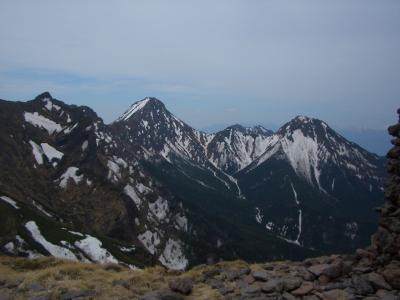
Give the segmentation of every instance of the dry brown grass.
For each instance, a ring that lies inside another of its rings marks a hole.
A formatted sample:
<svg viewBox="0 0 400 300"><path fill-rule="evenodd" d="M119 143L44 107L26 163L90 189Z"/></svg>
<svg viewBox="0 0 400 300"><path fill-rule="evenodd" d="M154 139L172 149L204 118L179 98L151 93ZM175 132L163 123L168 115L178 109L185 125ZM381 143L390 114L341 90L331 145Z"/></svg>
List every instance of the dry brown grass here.
<svg viewBox="0 0 400 300"><path fill-rule="evenodd" d="M134 271L121 266L112 264L100 265L62 260L48 257L30 260L29 259L0 256L0 282L7 284L13 284L21 290L34 282L39 283L47 289L52 291L56 300L60 297L62 289L75 290L79 290L88 289L96 291L96 299L136 299L140 295L150 291L167 289L169 281L178 276L188 276L195 280L206 272L218 269L223 269L228 268L233 269L246 267L250 265L242 261L223 262L212 266L204 265L197 266L185 273L174 271L169 271L162 267L153 267L142 270ZM212 289L208 285L201 283L196 283L192 293L187 299L205 299L222 299L218 292ZM21 292L16 299L24 299L25 295Z"/></svg>
<svg viewBox="0 0 400 300"><path fill-rule="evenodd" d="M38 282L48 289L53 291L56 297L60 294L62 289L74 290L91 289L95 290L98 296L97 299L124 298L132 298L135 294L137 295L161 286L167 286L163 276L165 270L159 267L146 269L142 271L133 271L127 268L115 265L100 265L74 262L49 258L43 258L31 260L22 258L0 257L0 281L6 284L20 283L18 287L22 288L34 282Z"/></svg>

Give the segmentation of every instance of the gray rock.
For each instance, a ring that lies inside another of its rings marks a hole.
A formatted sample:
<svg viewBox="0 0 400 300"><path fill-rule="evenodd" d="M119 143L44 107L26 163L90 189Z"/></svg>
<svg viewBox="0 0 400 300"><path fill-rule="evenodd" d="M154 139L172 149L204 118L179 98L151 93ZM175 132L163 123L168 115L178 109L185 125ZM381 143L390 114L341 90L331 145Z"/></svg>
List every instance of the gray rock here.
<svg viewBox="0 0 400 300"><path fill-rule="evenodd" d="M42 291L46 288L45 287L39 283L37 282L33 282L26 286L26 288L27 290L35 292Z"/></svg>
<svg viewBox="0 0 400 300"><path fill-rule="evenodd" d="M266 283L261 286L262 291L266 293L279 292L281 292L283 289L283 283L281 279L277 278L275 278L268 280Z"/></svg>
<svg viewBox="0 0 400 300"><path fill-rule="evenodd" d="M61 297L62 300L66 300L77 299L86 297L88 298L95 297L96 293L94 290L81 290L79 291L66 291Z"/></svg>
<svg viewBox="0 0 400 300"><path fill-rule="evenodd" d="M255 282L255 280L253 276L249 275L248 275L244 277L243 280L245 282L248 284L251 284Z"/></svg>
<svg viewBox="0 0 400 300"><path fill-rule="evenodd" d="M394 264L390 264L383 272L383 275L388 283L395 289L400 289L400 266L398 266Z"/></svg>
<svg viewBox="0 0 400 300"><path fill-rule="evenodd" d="M296 289L301 286L301 285L303 281L301 278L297 277L283 277L282 279L283 283L283 287L285 291L291 291Z"/></svg>
<svg viewBox="0 0 400 300"><path fill-rule="evenodd" d="M121 286L127 289L129 289L130 285L130 283L129 282L124 280L118 279L119 280L114 280L112 283L113 286Z"/></svg>
<svg viewBox="0 0 400 300"><path fill-rule="evenodd" d="M310 282L303 282L300 287L299 287L291 292L293 295L298 296L302 296L307 294L311 292L314 288L314 284Z"/></svg>
<svg viewBox="0 0 400 300"><path fill-rule="evenodd" d="M178 278L169 282L169 287L172 291L180 293L186 295L190 294L192 290L193 286L193 280L187 277L183 278Z"/></svg>
<svg viewBox="0 0 400 300"><path fill-rule="evenodd" d="M323 300L350 300L354 298L354 297L347 292L343 290L339 290L335 289L337 290L333 290L322 293L320 298Z"/></svg>
<svg viewBox="0 0 400 300"><path fill-rule="evenodd" d="M184 298L183 296L177 293L169 291L164 291L166 292L161 292L160 295L159 299L162 300L183 300Z"/></svg>
<svg viewBox="0 0 400 300"><path fill-rule="evenodd" d="M400 300L400 297L397 295L395 295L395 291L379 290L376 293L376 294L380 299L391 300Z"/></svg>
<svg viewBox="0 0 400 300"><path fill-rule="evenodd" d="M49 300L53 299L53 293L51 292L46 292L46 293L38 295L32 296L32 297L28 299L30 300Z"/></svg>
<svg viewBox="0 0 400 300"><path fill-rule="evenodd" d="M255 294L260 293L261 291L261 287L257 285L251 285L253 286L249 286L243 289L241 292L242 295Z"/></svg>
<svg viewBox="0 0 400 300"><path fill-rule="evenodd" d="M343 264L341 263L335 263L331 264L324 264L314 265L308 268L309 271L315 275L318 276L324 275L330 278L335 278L339 277L342 273Z"/></svg>
<svg viewBox="0 0 400 300"><path fill-rule="evenodd" d="M386 282L383 276L377 273L373 272L368 274L368 279L373 286L377 289L383 289L390 290L392 289L390 285Z"/></svg>
<svg viewBox="0 0 400 300"><path fill-rule="evenodd" d="M353 284L351 280L349 279L344 279L344 280L336 282L328 283L328 284L316 287L317 290L320 291L327 291L337 289L343 289L351 287L353 287Z"/></svg>
<svg viewBox="0 0 400 300"><path fill-rule="evenodd" d="M282 300L296 300L296 297L292 295L289 293L286 292L282 294Z"/></svg>
<svg viewBox="0 0 400 300"><path fill-rule="evenodd" d="M223 288L219 288L218 291L219 291L221 295L226 295L234 292L234 288L232 287L221 287Z"/></svg>
<svg viewBox="0 0 400 300"><path fill-rule="evenodd" d="M252 275L255 280L262 281L267 281L270 276L268 272L262 271L253 271L251 275Z"/></svg>
<svg viewBox="0 0 400 300"><path fill-rule="evenodd" d="M310 272L306 269L302 269L304 268L297 270L297 275L301 277L302 279L307 281L311 281L315 280L315 275Z"/></svg>
<svg viewBox="0 0 400 300"><path fill-rule="evenodd" d="M211 278L216 276L220 274L220 270L215 268L216 269L210 269L203 272L203 275L207 278Z"/></svg>
<svg viewBox="0 0 400 300"><path fill-rule="evenodd" d="M210 279L206 281L206 285L207 284L213 288L214 289L218 289L224 287L224 283L220 280L216 279Z"/></svg>
<svg viewBox="0 0 400 300"><path fill-rule="evenodd" d="M157 292L148 292L138 298L141 300L160 300L160 298Z"/></svg>
<svg viewBox="0 0 400 300"><path fill-rule="evenodd" d="M240 281L242 280L236 282L236 287L240 289L243 289L249 286L249 284L244 281Z"/></svg>
<svg viewBox="0 0 400 300"><path fill-rule="evenodd" d="M365 275L356 275L352 277L352 281L353 285L356 290L357 293L361 295L366 295L374 293L374 289Z"/></svg>
<svg viewBox="0 0 400 300"><path fill-rule="evenodd" d="M1 290L0 291L0 300L12 300L13 298L10 292L7 291L3 289Z"/></svg>
<svg viewBox="0 0 400 300"><path fill-rule="evenodd" d="M309 295L305 296L301 299L306 300L319 300L319 298L317 296L313 295Z"/></svg>
<svg viewBox="0 0 400 300"><path fill-rule="evenodd" d="M251 270L248 268L241 268L243 269L227 270L224 272L225 276L228 281L232 281L237 279L242 276L247 275L249 274Z"/></svg>

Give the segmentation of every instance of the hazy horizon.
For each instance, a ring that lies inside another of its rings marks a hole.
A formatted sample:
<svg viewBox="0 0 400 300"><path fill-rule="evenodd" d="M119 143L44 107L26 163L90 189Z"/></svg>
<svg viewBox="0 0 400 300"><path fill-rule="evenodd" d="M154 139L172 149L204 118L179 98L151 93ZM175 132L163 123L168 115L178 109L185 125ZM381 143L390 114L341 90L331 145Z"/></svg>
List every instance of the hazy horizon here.
<svg viewBox="0 0 400 300"><path fill-rule="evenodd" d="M115 119L132 103L147 96L154 96L162 100L172 112L196 128L202 128L213 124L260 123L282 124L297 115L305 115L322 119L334 127L383 130L396 119L395 112L399 105L400 88L398 71L400 67L400 2L388 0L378 2L367 0L325 2L307 0L300 3L285 1L219 1L186 2L174 1L118 1L118 5L104 1L72 1L64 2L42 1L2 1L0 15L5 25L0 28L0 98L17 100L30 99L47 89L54 97L69 103L90 106L108 123Z"/></svg>

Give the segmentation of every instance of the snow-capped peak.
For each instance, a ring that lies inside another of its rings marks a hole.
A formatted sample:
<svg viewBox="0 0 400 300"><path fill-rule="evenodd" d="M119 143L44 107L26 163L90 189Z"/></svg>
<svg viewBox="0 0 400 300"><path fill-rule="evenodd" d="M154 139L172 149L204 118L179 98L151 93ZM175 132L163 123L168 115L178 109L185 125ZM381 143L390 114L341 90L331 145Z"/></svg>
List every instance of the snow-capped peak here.
<svg viewBox="0 0 400 300"><path fill-rule="evenodd" d="M245 167L251 163L256 158L262 154L266 149L267 145L266 140L272 133L272 132L260 126L250 127L244 127L238 124L235 124L215 134L214 139L207 145L207 154L210 160L221 169L226 172L232 174Z"/></svg>
<svg viewBox="0 0 400 300"><path fill-rule="evenodd" d="M130 118L138 112L142 110L150 104L152 104L153 108L165 108L164 104L159 100L157 98L151 97L147 97L143 99L132 104L116 121L116 122L129 120Z"/></svg>
<svg viewBox="0 0 400 300"><path fill-rule="evenodd" d="M290 164L295 172L304 178L311 184L324 191L320 180L325 168L329 165L335 165L342 170L347 169L350 173L359 178L372 176L377 158L360 147L346 139L337 133L324 122L320 120L303 116L298 116L279 128L276 134L270 137L267 149L261 156L252 163L248 170L251 170L273 157L285 158Z"/></svg>

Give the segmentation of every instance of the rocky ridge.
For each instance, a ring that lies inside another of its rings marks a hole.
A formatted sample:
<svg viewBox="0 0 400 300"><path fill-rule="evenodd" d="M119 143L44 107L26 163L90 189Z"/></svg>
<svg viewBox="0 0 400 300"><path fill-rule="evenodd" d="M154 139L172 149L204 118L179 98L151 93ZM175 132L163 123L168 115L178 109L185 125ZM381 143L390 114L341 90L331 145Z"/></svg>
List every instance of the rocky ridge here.
<svg viewBox="0 0 400 300"><path fill-rule="evenodd" d="M277 260L301 260L308 257L334 253L347 253L367 244L370 236L376 226L373 208L381 204L384 159L368 152L337 134L322 121L305 117L298 117L287 123L275 134L261 127L246 128L236 124L212 136L200 132L173 115L159 99L149 97L135 103L112 124L106 124L88 107L67 104L54 98L48 93L43 93L31 101L21 102L0 100L0 146L0 251L8 255L33 257L52 255L56 257L103 263L115 262L139 268L159 263L171 269L183 269L203 263L240 259L253 262Z"/></svg>
<svg viewBox="0 0 400 300"><path fill-rule="evenodd" d="M123 272L108 266L107 273L111 279L101 286L92 285L91 288L69 288L61 287L61 281L52 282L43 278L33 282L27 277L23 279L12 279L0 271L0 290L1 299L108 299L111 291L121 289L119 296L114 295L113 299L166 300L201 299L244 299L327 300L342 299L395 300L400 299L400 221L399 215L400 207L400 122L389 128L389 132L394 138L392 142L394 146L387 154L389 176L385 189L385 204L378 210L380 214L378 231L372 236L370 247L359 249L352 255L335 255L312 258L299 262L284 261L261 264L249 264L241 261L233 262L222 262L212 265L200 265L186 272L173 272L158 268L145 274L141 271L128 271L129 279L114 279L112 272ZM13 265L14 269L21 271L22 263L12 259L6 264L2 258L0 267ZM91 280L96 267L88 267ZM82 273L75 271L75 280L79 280ZM57 279L62 280L64 272L59 272ZM42 262L38 268L50 267ZM52 260L49 264L58 264ZM68 280L74 280L69 274ZM69 266L69 273L73 269Z"/></svg>

